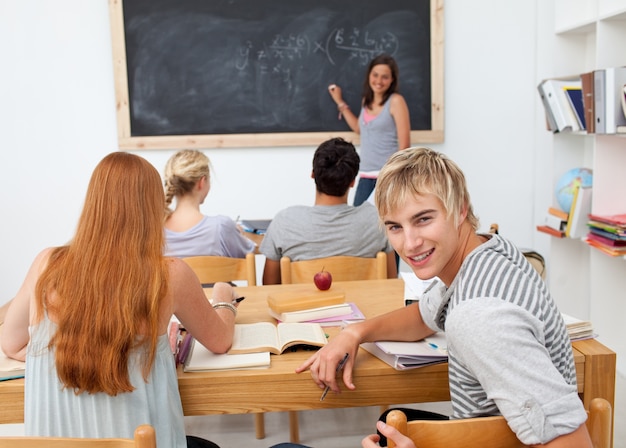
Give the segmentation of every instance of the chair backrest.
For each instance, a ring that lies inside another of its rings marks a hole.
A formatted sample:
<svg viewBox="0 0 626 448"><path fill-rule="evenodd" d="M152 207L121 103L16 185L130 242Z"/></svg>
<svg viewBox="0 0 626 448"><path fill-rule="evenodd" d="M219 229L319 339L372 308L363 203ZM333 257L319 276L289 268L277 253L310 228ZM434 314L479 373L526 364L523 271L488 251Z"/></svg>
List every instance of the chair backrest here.
<svg viewBox="0 0 626 448"><path fill-rule="evenodd" d="M217 256L197 256L182 258L194 271L202 284L209 284L217 282L226 282L240 280L247 280L248 286L256 286L256 274L255 255L252 253L248 253L245 258L236 258Z"/></svg>
<svg viewBox="0 0 626 448"><path fill-rule="evenodd" d="M333 281L341 281L362 280L387 279L387 254L384 252L378 252L375 258L371 258L348 256L337 256L292 262L288 257L282 257L280 261L281 275L281 283L285 284L300 283L311 283L315 274L323 269L331 273Z"/></svg>
<svg viewBox="0 0 626 448"><path fill-rule="evenodd" d="M387 423L393 426L412 440L417 448L517 448L526 446L519 441L502 416L452 420L447 421L435 420L428 421L424 420L407 422L405 414L398 410L392 410L387 417ZM601 398L596 398L590 403L589 417L587 421L587 427L591 436L594 448L607 448L611 447L612 429L612 411L610 403L606 400ZM396 445L390 439L387 445L392 448Z"/></svg>
<svg viewBox="0 0 626 448"><path fill-rule="evenodd" d="M42 437L29 436L11 437L0 437L0 448L156 448L156 437L154 428L150 425L141 425L136 428L133 439L104 439L82 438Z"/></svg>

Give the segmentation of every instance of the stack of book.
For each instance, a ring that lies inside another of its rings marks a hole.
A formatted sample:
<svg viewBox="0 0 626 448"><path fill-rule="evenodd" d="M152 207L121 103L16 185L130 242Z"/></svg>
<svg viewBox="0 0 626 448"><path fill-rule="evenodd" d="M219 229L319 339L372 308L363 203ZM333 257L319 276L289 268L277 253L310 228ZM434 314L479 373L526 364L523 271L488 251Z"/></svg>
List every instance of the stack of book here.
<svg viewBox="0 0 626 448"><path fill-rule="evenodd" d="M622 256L626 255L626 214L606 215L589 214L588 229L588 233L585 240L587 244L611 256Z"/></svg>
<svg viewBox="0 0 626 448"><path fill-rule="evenodd" d="M569 213L554 207L549 207L548 212L546 215L542 224L536 226L537 230L559 238L565 237L565 232L569 216Z"/></svg>
<svg viewBox="0 0 626 448"><path fill-rule="evenodd" d="M592 190L592 186L580 186L575 188L571 208L567 213L553 207L550 207L545 219L544 223L536 226L537 230L551 235L560 238L566 237L575 239L579 239L584 237L587 230L588 216L591 211Z"/></svg>
<svg viewBox="0 0 626 448"><path fill-rule="evenodd" d="M584 321L564 313L561 313L565 322L570 340L574 341L579 340L594 338L596 336L594 332L592 324L588 321Z"/></svg>
<svg viewBox="0 0 626 448"><path fill-rule="evenodd" d="M406 370L439 363L447 362L448 358L446 341L444 333L439 332L420 341L412 342L381 341L361 344L362 348L397 370Z"/></svg>
<svg viewBox="0 0 626 448"><path fill-rule="evenodd" d="M326 326L341 326L343 321L364 320L364 315L355 304L345 302L345 293L338 289L333 288L323 291L317 289L314 285L304 284L295 286L287 291L269 294L267 299L269 314L280 322L311 322Z"/></svg>

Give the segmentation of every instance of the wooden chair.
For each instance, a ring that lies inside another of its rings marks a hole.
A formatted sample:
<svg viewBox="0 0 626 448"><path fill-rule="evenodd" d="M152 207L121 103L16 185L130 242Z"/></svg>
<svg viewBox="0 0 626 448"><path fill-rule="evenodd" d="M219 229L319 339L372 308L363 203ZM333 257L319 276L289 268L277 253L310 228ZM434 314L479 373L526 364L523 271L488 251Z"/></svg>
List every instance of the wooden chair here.
<svg viewBox="0 0 626 448"><path fill-rule="evenodd" d="M156 448L156 437L154 428L150 425L141 425L136 428L133 439L122 439L118 438L114 439L74 438L48 437L23 436L15 437L0 437L0 448Z"/></svg>
<svg viewBox="0 0 626 448"><path fill-rule="evenodd" d="M217 256L197 256L182 258L194 271L202 284L209 284L217 282L227 282L237 280L246 280L249 286L256 286L256 272L255 255L252 253L248 253L245 258L236 258Z"/></svg>
<svg viewBox="0 0 626 448"><path fill-rule="evenodd" d="M280 261L281 275L281 284L307 283L312 283L314 274L323 269L331 273L334 281L366 280L371 279L387 279L387 254L384 252L378 252L375 258L371 258L347 256L337 256L292 262L288 257L282 257Z"/></svg>
<svg viewBox="0 0 626 448"><path fill-rule="evenodd" d="M417 448L518 448L528 446L521 443L509 427L505 419L501 416L443 421L429 421L423 420L407 422L405 414L398 410L392 410L387 417L387 422L412 440ZM607 448L611 447L612 431L612 409L610 404L606 399L596 398L590 403L589 417L586 424L591 436L594 448ZM395 443L388 439L388 447L395 448Z"/></svg>
<svg viewBox="0 0 626 448"><path fill-rule="evenodd" d="M337 256L292 262L289 257L282 257L280 261L281 275L281 284L312 283L314 275L323 269L331 273L333 281L367 280L374 279L387 279L387 253L380 251L375 258L369 258L349 256ZM299 443L299 428L297 411L289 411L290 441L294 443Z"/></svg>
<svg viewBox="0 0 626 448"><path fill-rule="evenodd" d="M182 258L194 271L202 284L211 284L217 282L226 282L238 280L246 280L249 286L257 286L255 256L253 253L248 253L245 259L217 256L197 256ZM264 413L255 413L255 430L257 439L263 439L265 436L264 423Z"/></svg>

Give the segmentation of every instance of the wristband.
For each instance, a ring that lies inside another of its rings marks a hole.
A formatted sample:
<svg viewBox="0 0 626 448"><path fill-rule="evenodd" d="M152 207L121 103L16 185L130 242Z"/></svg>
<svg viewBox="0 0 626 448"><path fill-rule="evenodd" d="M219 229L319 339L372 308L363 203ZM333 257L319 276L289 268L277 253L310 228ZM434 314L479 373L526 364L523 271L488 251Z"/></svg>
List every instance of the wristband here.
<svg viewBox="0 0 626 448"><path fill-rule="evenodd" d="M237 309L232 303L224 302L217 302L212 305L212 307L216 310L220 308L226 308L232 311L235 316L237 316Z"/></svg>

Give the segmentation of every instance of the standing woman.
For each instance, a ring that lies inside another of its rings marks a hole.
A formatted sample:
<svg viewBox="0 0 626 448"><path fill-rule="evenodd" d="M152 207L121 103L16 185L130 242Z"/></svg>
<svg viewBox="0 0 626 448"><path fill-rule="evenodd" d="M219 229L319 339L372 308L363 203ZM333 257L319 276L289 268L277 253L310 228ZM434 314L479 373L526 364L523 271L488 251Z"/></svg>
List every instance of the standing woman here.
<svg viewBox="0 0 626 448"><path fill-rule="evenodd" d="M399 73L396 61L390 56L386 54L381 54L373 59L369 65L363 87L363 94L361 110L358 118L343 100L341 88L335 84L329 85L329 93L337 105L339 112L345 119L351 130L360 135L360 151L361 163L358 183L354 201L355 207L366 201L374 189L378 173L389 157L398 150L407 149L410 145L410 121L408 107L403 96L398 93Z"/></svg>
<svg viewBox="0 0 626 448"><path fill-rule="evenodd" d="M183 260L163 256L164 196L159 172L142 157L122 152L106 155L93 172L75 235L67 245L43 250L35 259L6 314L1 343L3 351L11 358L26 361L24 415L26 435L101 438L132 438L135 428L141 424L150 424L155 428L158 446L181 448L189 446L216 447L213 443L193 437L186 438L176 370L167 335L168 324L173 313L203 346L216 353L225 353L232 344L236 308L232 303L235 291L225 283L217 284L213 291L213 306L209 303L196 276Z"/></svg>
<svg viewBox="0 0 626 448"><path fill-rule="evenodd" d="M186 257L205 255L245 258L246 254L255 251L255 243L243 236L232 219L224 215L208 216L201 214L200 207L210 191L210 162L207 156L196 150L181 150L173 155L167 162L165 169L165 189L166 203L169 208L175 197L176 205L174 211L169 210L165 223L166 243L166 256Z"/></svg>

